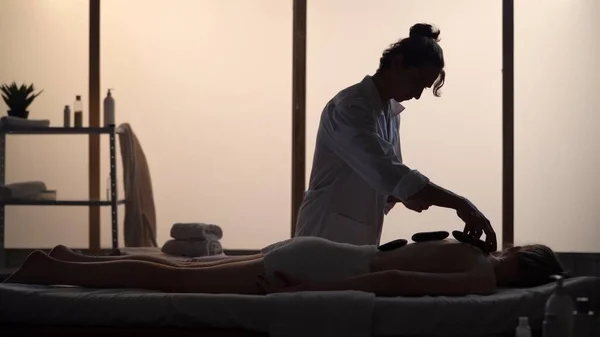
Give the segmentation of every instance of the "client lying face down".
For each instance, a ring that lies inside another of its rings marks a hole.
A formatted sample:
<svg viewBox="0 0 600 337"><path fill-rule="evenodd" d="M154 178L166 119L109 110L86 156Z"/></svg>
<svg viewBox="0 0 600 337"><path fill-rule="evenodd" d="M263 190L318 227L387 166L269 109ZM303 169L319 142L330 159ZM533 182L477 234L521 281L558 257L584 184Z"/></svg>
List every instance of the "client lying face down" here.
<svg viewBox="0 0 600 337"><path fill-rule="evenodd" d="M58 246L47 255L40 251L33 252L19 269L4 282L11 283L41 284L50 285L70 285L94 288L134 288L168 292L258 294L277 292L355 290L374 293L378 296L413 296L436 295L459 296L471 294L484 295L494 293L497 287L531 287L549 282L549 276L564 272L552 249L542 245L534 245L510 248L490 255L471 245L452 240L431 241L409 244L396 249L381 251L375 246L360 246L338 243L315 237L298 237L265 248L262 254L214 262L180 264L162 259L140 256L96 257L80 255L63 246Z"/></svg>

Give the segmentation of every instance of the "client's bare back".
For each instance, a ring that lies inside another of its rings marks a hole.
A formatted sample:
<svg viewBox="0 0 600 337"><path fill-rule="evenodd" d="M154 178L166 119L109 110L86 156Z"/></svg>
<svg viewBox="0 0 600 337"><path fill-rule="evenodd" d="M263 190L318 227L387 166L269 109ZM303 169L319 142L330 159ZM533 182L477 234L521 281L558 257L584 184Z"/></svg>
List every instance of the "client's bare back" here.
<svg viewBox="0 0 600 337"><path fill-rule="evenodd" d="M372 267L374 271L391 269L407 271L435 273L447 273L460 272L482 267L488 264L486 254L471 245L461 243L455 240L449 239L438 241L430 241L410 244L394 250L378 253L373 262Z"/></svg>

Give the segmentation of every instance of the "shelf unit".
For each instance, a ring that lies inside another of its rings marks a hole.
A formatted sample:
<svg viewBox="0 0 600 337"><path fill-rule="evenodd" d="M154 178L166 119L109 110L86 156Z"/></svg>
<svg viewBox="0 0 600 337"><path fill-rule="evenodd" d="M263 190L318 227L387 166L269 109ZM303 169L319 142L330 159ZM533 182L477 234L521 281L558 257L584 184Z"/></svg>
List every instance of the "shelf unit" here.
<svg viewBox="0 0 600 337"><path fill-rule="evenodd" d="M119 200L117 195L116 160L116 135L123 130L113 126L107 127L34 127L22 128L24 127L13 128L4 126L0 128L0 184L5 185L6 157L6 137L9 135L103 135L105 134L109 135L110 175L110 200L29 200L0 201L0 254L4 256L5 232L5 206L79 206L96 207L107 206L111 208L112 247L118 249L118 206L126 203L124 199Z"/></svg>

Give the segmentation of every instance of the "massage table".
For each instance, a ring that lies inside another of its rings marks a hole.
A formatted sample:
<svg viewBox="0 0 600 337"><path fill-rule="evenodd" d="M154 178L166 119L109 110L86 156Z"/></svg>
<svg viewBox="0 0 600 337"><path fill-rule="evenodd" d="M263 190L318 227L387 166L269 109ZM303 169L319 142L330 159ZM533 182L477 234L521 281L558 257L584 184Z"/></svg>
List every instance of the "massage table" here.
<svg viewBox="0 0 600 337"><path fill-rule="evenodd" d="M0 284L0 336L145 336L211 336L220 337L257 336L286 337L305 336L318 337L322 336L433 337L481 337L512 336L519 316L528 316L533 330L539 330L543 319L545 302L554 289L554 283L527 289L502 289L498 293L488 296L393 298L374 297L370 294L352 291L275 294L265 296L198 294L175 294L141 290L90 289L77 287L12 284ZM577 277L565 280L565 288L574 297L588 297L596 314L600 313L600 277ZM600 323L596 315L596 330L592 336L600 336Z"/></svg>

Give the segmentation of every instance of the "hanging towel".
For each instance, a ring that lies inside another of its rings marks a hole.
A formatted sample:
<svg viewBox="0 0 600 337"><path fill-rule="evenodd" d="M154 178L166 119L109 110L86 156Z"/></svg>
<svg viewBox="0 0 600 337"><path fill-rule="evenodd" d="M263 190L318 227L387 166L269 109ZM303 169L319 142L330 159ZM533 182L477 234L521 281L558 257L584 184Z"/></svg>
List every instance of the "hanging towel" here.
<svg viewBox="0 0 600 337"><path fill-rule="evenodd" d="M119 124L119 140L123 165L123 179L125 194L125 200L124 239L126 247L157 247L156 238L156 215L151 176L147 160L143 150L139 141L129 123Z"/></svg>
<svg viewBox="0 0 600 337"><path fill-rule="evenodd" d="M199 257L217 255L222 253L223 251L221 243L217 240L182 240L170 239L162 246L162 252L166 254L191 257Z"/></svg>
<svg viewBox="0 0 600 337"><path fill-rule="evenodd" d="M214 238L218 240L223 238L223 232L220 226L212 224L198 223L175 223L172 227L170 233L172 238L177 239L187 240L198 239L209 239Z"/></svg>

